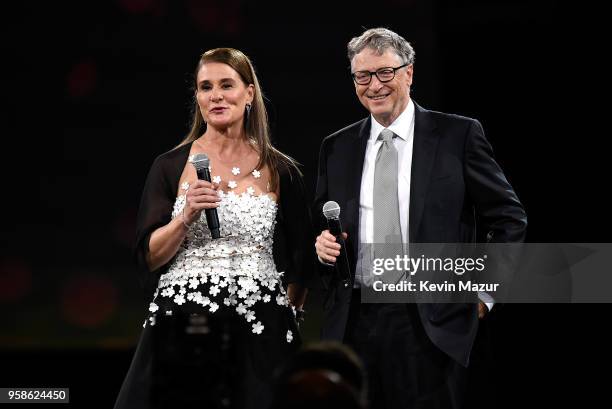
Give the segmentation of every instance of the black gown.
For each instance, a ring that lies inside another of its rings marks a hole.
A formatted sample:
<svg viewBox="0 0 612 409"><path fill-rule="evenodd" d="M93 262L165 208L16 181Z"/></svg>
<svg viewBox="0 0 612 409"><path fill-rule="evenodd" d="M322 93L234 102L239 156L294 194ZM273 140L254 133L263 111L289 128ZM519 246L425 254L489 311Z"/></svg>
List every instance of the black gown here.
<svg viewBox="0 0 612 409"><path fill-rule="evenodd" d="M143 284L154 295L133 360L115 405L116 409L128 408L199 407L266 408L271 400L274 372L299 346L301 341L292 309L288 304L285 288L288 283L297 282L306 287L313 285L314 262L311 252L313 237L302 178L296 171L285 168L280 169L280 198L278 203L265 194L223 192L218 211L223 239L212 240L203 213L200 219L194 222L178 252L170 262L155 272L148 271L145 263L151 233L181 213L184 202L184 194L177 197L178 185L190 148L189 144L165 153L156 159L149 173L140 206L138 220L136 254Z"/></svg>

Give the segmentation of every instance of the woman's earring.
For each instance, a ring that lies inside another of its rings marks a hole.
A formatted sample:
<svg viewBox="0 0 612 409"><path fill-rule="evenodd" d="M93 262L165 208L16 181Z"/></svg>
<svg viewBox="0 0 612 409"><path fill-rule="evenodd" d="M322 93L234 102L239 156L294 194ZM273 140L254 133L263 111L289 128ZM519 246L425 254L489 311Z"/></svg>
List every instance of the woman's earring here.
<svg viewBox="0 0 612 409"><path fill-rule="evenodd" d="M247 103L245 106L245 122L248 122L252 107L250 103Z"/></svg>

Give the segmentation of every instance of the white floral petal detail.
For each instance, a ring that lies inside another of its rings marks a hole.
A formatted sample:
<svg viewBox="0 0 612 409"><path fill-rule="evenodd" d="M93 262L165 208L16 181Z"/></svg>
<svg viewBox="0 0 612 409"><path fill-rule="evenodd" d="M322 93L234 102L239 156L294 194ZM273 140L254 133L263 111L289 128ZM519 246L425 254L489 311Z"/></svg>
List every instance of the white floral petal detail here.
<svg viewBox="0 0 612 409"><path fill-rule="evenodd" d="M293 339L293 335L291 330L288 330L286 335L286 339L288 343L291 343Z"/></svg>
<svg viewBox="0 0 612 409"><path fill-rule="evenodd" d="M287 297L281 294L280 294L276 296L276 301L279 306L284 306L288 305Z"/></svg>
<svg viewBox="0 0 612 409"><path fill-rule="evenodd" d="M245 306L241 303L237 306L236 310L238 313L238 314L242 315L246 314L247 310Z"/></svg>
<svg viewBox="0 0 612 409"><path fill-rule="evenodd" d="M180 247L165 273L161 275L153 301L158 307L150 306L149 317L166 313L166 308L162 309L157 296L176 305L190 305L210 311L217 311L223 308L232 308L252 326L253 333L258 334L265 332L263 321L257 321L256 307L260 303L275 304L273 308L288 308L287 297L282 285L283 272L278 271L272 258L272 246L278 206L268 195L256 195L257 187L253 184L234 182L230 185L234 188L244 184L244 193L238 194L233 190L219 191L222 201L218 207L219 217L223 219L222 235L228 240L213 240L208 232L204 215L193 221L194 226L187 234L187 238ZM172 218L179 217L185 204L183 192L180 188L172 210ZM252 175L262 177L262 172L257 171ZM292 343L298 334L292 334ZM148 318L146 325L153 325ZM229 177L222 182L228 183ZM166 314L173 314L170 309Z"/></svg>
<svg viewBox="0 0 612 409"><path fill-rule="evenodd" d="M231 172L236 176L236 175L240 174L240 168L236 167L233 167Z"/></svg>
<svg viewBox="0 0 612 409"><path fill-rule="evenodd" d="M164 297L171 297L173 296L175 292L173 287L171 286L169 287L168 287L163 290L162 289L161 295Z"/></svg>
<svg viewBox="0 0 612 409"><path fill-rule="evenodd" d="M260 320L256 324L252 324L252 332L256 334L261 334L264 328L264 324L263 326Z"/></svg>
<svg viewBox="0 0 612 409"><path fill-rule="evenodd" d="M155 312L159 309L158 305L153 302L151 302L149 307L149 311L151 312Z"/></svg>
<svg viewBox="0 0 612 409"><path fill-rule="evenodd" d="M237 182L232 180L231 179L228 183L228 187L231 189L235 189L237 186Z"/></svg>
<svg viewBox="0 0 612 409"><path fill-rule="evenodd" d="M253 170L252 175L256 178L260 178L261 176L261 172L258 170Z"/></svg>
<svg viewBox="0 0 612 409"><path fill-rule="evenodd" d="M194 277L189 280L189 288L194 289L196 289L199 283L199 279Z"/></svg>
<svg viewBox="0 0 612 409"><path fill-rule="evenodd" d="M218 176L213 176L212 181L213 183L217 183L217 184L221 183L221 176L216 175Z"/></svg>
<svg viewBox="0 0 612 409"><path fill-rule="evenodd" d="M187 191L189 188L190 184L187 182L183 182L181 185L181 189L185 191Z"/></svg>

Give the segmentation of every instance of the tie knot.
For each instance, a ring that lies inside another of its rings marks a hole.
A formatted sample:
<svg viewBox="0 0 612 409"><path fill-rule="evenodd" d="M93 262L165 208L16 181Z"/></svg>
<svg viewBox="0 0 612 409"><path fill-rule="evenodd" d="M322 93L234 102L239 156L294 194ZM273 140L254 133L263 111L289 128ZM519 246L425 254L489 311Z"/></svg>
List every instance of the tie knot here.
<svg viewBox="0 0 612 409"><path fill-rule="evenodd" d="M382 140L384 144L385 143L389 143L396 135L390 130L385 128L385 129L382 130L378 137L378 140Z"/></svg>

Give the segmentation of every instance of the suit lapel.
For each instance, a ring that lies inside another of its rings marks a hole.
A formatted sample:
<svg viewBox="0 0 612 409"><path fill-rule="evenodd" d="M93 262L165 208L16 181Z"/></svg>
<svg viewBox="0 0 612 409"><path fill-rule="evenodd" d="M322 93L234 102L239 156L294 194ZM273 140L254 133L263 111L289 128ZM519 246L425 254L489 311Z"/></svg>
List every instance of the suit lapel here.
<svg viewBox="0 0 612 409"><path fill-rule="evenodd" d="M371 117L369 116L361 122L358 132L353 135L354 139L350 145L348 159L350 163L350 175L355 175L347 192L347 219L355 228L353 240L351 240L354 253L356 255L358 250L359 220L359 207L363 168L367 143L370 135L371 121Z"/></svg>
<svg viewBox="0 0 612 409"><path fill-rule="evenodd" d="M411 172L409 215L409 241L417 243L420 239L416 235L422 219L425 198L430 180L431 172L433 168L438 140L435 123L432 121L430 113L415 103L415 122Z"/></svg>

